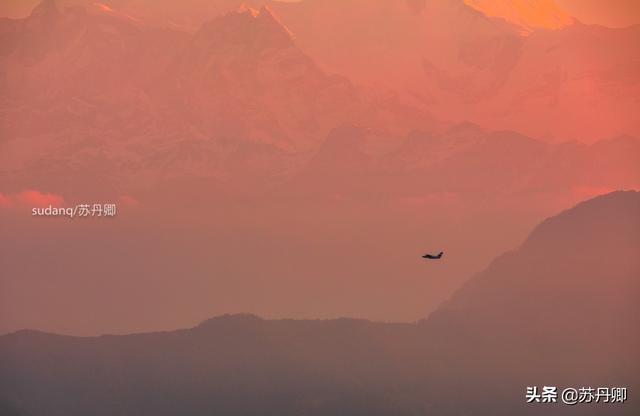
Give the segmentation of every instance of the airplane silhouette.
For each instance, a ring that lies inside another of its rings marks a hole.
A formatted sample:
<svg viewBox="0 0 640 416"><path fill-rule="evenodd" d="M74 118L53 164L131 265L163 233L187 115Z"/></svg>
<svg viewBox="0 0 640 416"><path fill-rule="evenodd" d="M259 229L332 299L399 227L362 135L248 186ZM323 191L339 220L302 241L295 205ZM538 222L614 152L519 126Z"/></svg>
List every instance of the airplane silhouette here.
<svg viewBox="0 0 640 416"><path fill-rule="evenodd" d="M426 254L422 256L422 258L429 259L441 259L443 255L443 252L441 252L436 255Z"/></svg>

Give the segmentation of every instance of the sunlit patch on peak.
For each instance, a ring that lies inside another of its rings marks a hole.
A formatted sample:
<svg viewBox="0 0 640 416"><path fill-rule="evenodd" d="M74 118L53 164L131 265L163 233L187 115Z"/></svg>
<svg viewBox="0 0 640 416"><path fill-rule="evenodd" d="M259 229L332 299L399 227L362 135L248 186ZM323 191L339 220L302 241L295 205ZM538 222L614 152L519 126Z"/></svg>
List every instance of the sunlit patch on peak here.
<svg viewBox="0 0 640 416"><path fill-rule="evenodd" d="M537 28L550 29L558 29L573 24L575 19L571 16L558 5L555 0L538 0L534 1L526 0L464 0L467 5L483 13L488 16L501 18L522 28L522 33L526 34Z"/></svg>

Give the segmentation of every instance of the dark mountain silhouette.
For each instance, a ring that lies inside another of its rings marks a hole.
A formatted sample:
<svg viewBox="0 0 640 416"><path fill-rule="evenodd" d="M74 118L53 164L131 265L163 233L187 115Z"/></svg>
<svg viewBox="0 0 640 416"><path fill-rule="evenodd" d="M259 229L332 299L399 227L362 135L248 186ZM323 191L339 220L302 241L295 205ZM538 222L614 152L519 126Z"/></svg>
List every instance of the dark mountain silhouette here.
<svg viewBox="0 0 640 416"><path fill-rule="evenodd" d="M640 248L640 192L616 192L590 200L545 221L536 227L521 247L498 258L484 271L473 278L424 323L428 332L438 334L434 341L439 349L447 349L450 356L441 364L454 374L467 373L471 367L476 372L465 380L468 397L474 397L475 409L488 409L483 414L513 414L523 414L526 407L519 403L506 404L500 413L491 412L497 402L509 403L509 397L519 396L524 385L550 384L566 386L600 384L638 386L640 381L640 332L631 328L634 318L640 311L637 301L640 291L640 260L636 254ZM606 409L614 414L634 414L640 407L640 402L632 401L621 409ZM473 393L473 383L492 383L493 395L486 396L481 388ZM582 414L605 414L603 408L582 408L577 413ZM530 409L532 414L540 414L541 409Z"/></svg>
<svg viewBox="0 0 640 416"><path fill-rule="evenodd" d="M634 415L640 408L640 402L631 393L626 404L567 407L560 405L525 405L524 393L526 385L589 386L624 386L633 391L640 387L640 336L634 323L640 311L637 300L640 293L640 192L616 192L584 202L540 224L519 248L500 257L472 279L428 319L414 324L387 324L348 319L320 321L288 320L263 320L249 314L217 317L188 330L131 335L78 338L25 330L0 337L0 403L25 415L213 415L328 415L464 415L468 414L517 415L537 414Z"/></svg>

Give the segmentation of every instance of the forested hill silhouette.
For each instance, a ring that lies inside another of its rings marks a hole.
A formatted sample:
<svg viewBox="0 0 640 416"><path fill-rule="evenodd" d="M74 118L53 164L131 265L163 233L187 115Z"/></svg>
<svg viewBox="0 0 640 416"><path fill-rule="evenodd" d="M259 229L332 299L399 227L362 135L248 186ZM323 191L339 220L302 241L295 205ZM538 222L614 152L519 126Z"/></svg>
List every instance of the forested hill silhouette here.
<svg viewBox="0 0 640 416"><path fill-rule="evenodd" d="M640 311L637 300L640 293L640 192L616 192L584 202L540 224L519 248L501 256L473 278L433 315L417 324L381 323L349 319L327 320L264 320L251 315L229 315L211 319L194 328L169 332L83 338L22 331L0 337L0 409L10 409L16 415L199 415L376 415L549 414L626 415L637 414L640 402L632 393L625 404L567 406L524 403L526 386L556 385L560 387L625 386L632 392L640 388L640 337L634 321Z"/></svg>

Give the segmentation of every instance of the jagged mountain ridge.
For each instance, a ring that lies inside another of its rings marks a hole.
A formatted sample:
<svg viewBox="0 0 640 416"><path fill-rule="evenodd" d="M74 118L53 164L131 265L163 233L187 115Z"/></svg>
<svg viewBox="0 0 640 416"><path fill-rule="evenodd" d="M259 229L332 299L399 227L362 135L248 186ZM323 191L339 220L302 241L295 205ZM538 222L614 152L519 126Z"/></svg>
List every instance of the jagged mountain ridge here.
<svg viewBox="0 0 640 416"><path fill-rule="evenodd" d="M634 116L638 111L634 98L638 91L635 40L640 26L616 29L583 24L569 17L553 2L464 2L459 0L413 1L377 0L320 1L308 0L298 3L257 0L245 2L254 8L267 4L296 36L296 44L325 70L342 74L359 83L372 83L387 86L421 103L441 119L459 122L469 120L491 129L510 129L551 142L574 140L591 143L604 138L628 134L637 136L640 131ZM111 7L150 25L194 32L207 20L237 9L243 2L239 0L191 1L161 4L140 0L109 1ZM85 0L59 0L66 4L88 4ZM584 91L590 91L590 104L583 101Z"/></svg>
<svg viewBox="0 0 640 416"><path fill-rule="evenodd" d="M244 8L216 17L193 34L173 29L155 27L107 8L59 7L49 1L42 4L26 20L3 20L3 35L9 45L0 61L4 75L6 135L13 158L4 165L9 172L30 176L29 166L37 163L55 169L70 165L90 171L100 164L97 176L108 170L122 172L121 177L162 178L185 175L222 177L255 170L267 176L287 169L286 154L309 152L317 146L331 128L343 122L366 123L390 134L421 126L427 129L434 121L422 110L407 111L402 103L389 96L383 99L354 85L344 77L326 74L305 54L297 48L291 35L266 6L259 10ZM241 165L229 162L237 147L251 153ZM20 150L36 140L39 151L27 154ZM265 148L275 158L265 163L251 160L263 158ZM200 148L197 156L184 148ZM167 149L173 149L173 157L165 159Z"/></svg>

